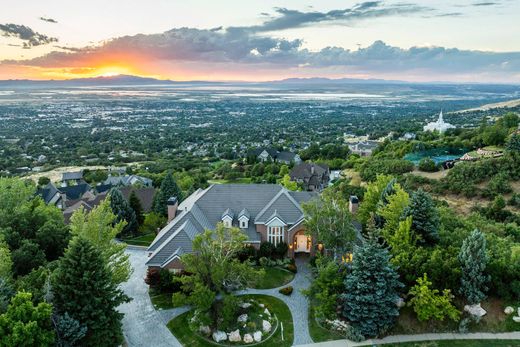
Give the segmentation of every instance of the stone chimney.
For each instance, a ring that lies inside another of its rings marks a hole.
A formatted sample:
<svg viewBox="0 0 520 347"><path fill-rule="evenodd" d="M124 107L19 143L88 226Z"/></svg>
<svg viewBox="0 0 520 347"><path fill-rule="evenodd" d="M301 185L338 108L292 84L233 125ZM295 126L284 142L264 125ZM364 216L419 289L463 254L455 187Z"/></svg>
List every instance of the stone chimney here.
<svg viewBox="0 0 520 347"><path fill-rule="evenodd" d="M351 195L349 199L349 210L351 214L355 215L357 212L359 205L359 200L357 196Z"/></svg>
<svg viewBox="0 0 520 347"><path fill-rule="evenodd" d="M313 176L315 172L315 168L314 164L311 164L311 173Z"/></svg>
<svg viewBox="0 0 520 347"><path fill-rule="evenodd" d="M168 224L171 221L175 218L178 207L178 199L175 197L170 197L167 202Z"/></svg>

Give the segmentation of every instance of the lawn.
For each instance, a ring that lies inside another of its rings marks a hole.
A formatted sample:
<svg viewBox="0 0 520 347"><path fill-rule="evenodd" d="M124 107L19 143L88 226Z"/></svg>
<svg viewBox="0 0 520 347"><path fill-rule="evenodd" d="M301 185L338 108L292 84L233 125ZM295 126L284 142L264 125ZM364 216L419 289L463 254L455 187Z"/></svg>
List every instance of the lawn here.
<svg viewBox="0 0 520 347"><path fill-rule="evenodd" d="M137 237L125 239L122 241L130 245L143 246L149 246L155 238L155 233L149 233Z"/></svg>
<svg viewBox="0 0 520 347"><path fill-rule="evenodd" d="M285 285L292 281L295 275L295 274L287 270L281 268L275 267L264 267L265 272L265 276L257 280L251 287L257 289L264 289L277 288Z"/></svg>
<svg viewBox="0 0 520 347"><path fill-rule="evenodd" d="M172 302L172 293L164 293L158 292L152 289L149 289L149 294L151 301L153 305L156 310L165 309L169 309L174 308Z"/></svg>
<svg viewBox="0 0 520 347"><path fill-rule="evenodd" d="M430 341L416 342L393 344L385 344L381 346L388 347L516 347L520 346L520 340L442 340L440 341Z"/></svg>
<svg viewBox="0 0 520 347"><path fill-rule="evenodd" d="M274 297L263 295L245 295L244 298L252 298L262 303L264 303L271 313L275 314L279 322L278 329L271 338L264 342L254 345L260 347L288 347L292 345L293 337L293 330L292 317L289 308L280 300ZM175 337L185 346L196 347L204 347L215 346L215 344L209 342L194 333L188 328L191 315L191 311L179 316L170 321L167 326ZM281 327L283 324L283 340L282 338Z"/></svg>
<svg viewBox="0 0 520 347"><path fill-rule="evenodd" d="M316 320L314 315L314 311L311 304L309 311L309 332L312 339L315 343L336 340L345 339L345 336L333 331L324 328L319 325Z"/></svg>

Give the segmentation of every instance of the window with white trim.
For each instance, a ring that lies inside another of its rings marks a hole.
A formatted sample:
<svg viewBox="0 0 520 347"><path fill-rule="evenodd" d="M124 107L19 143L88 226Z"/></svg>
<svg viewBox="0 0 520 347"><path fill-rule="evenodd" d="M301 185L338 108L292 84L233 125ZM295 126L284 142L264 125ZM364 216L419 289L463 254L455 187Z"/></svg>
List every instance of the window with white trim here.
<svg viewBox="0 0 520 347"><path fill-rule="evenodd" d="M228 219L224 219L223 221L224 227L229 228L231 228L231 221Z"/></svg>
<svg viewBox="0 0 520 347"><path fill-rule="evenodd" d="M243 228L244 229L248 227L248 223L247 220L243 219L241 220L240 221L240 228Z"/></svg>
<svg viewBox="0 0 520 347"><path fill-rule="evenodd" d="M268 228L267 237L267 241L271 243L276 246L277 245L283 242L284 242L284 236L283 227L281 226L269 226Z"/></svg>

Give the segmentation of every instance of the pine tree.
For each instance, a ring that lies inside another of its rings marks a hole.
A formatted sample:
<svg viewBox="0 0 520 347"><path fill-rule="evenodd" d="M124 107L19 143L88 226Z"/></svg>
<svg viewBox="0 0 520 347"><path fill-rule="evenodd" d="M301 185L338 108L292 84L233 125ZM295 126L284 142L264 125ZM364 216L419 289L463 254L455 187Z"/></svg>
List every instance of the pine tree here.
<svg viewBox="0 0 520 347"><path fill-rule="evenodd" d="M357 331L366 337L376 336L391 327L399 313L396 303L398 296L397 290L403 286L398 280L399 275L390 264L390 257L387 250L383 248L373 239L369 239L360 247L356 247L353 257L351 273L345 278L345 291L342 296L343 302L343 315Z"/></svg>
<svg viewBox="0 0 520 347"><path fill-rule="evenodd" d="M134 191L132 191L129 198L129 204L135 213L136 218L138 226L140 226L143 224L144 220L143 208L141 202Z"/></svg>
<svg viewBox="0 0 520 347"><path fill-rule="evenodd" d="M433 245L439 241L439 233L440 221L439 214L430 195L422 189L420 189L413 193L410 205L404 212L405 216L412 216L412 229L419 238L417 243L425 245Z"/></svg>
<svg viewBox="0 0 520 347"><path fill-rule="evenodd" d="M138 229L138 225L137 221L136 214L124 197L118 188L112 188L110 191L110 206L113 212L116 216L116 222L127 221L121 233L125 236L136 234Z"/></svg>
<svg viewBox="0 0 520 347"><path fill-rule="evenodd" d="M156 195L154 199L154 211L161 214L165 216L167 215L167 203L168 199L172 197L176 197L179 203L183 200L183 194L181 190L174 179L170 171L163 180L159 191Z"/></svg>
<svg viewBox="0 0 520 347"><path fill-rule="evenodd" d="M463 242L459 255L459 261L461 265L462 274L461 281L461 287L460 292L467 300L469 304L477 304L486 298L485 292L487 288L486 284L489 280L489 276L485 274L486 265L488 261L488 257L486 253L486 240L482 232L477 229L475 229Z"/></svg>
<svg viewBox="0 0 520 347"><path fill-rule="evenodd" d="M116 310L120 304L130 301L128 297L112 282L110 272L102 255L86 238L76 237L71 242L65 254L60 261L53 281L54 303L57 312L62 315L67 314L81 325L87 327L87 332L80 342L81 345L96 346L116 346L123 341L121 320L124 315Z"/></svg>

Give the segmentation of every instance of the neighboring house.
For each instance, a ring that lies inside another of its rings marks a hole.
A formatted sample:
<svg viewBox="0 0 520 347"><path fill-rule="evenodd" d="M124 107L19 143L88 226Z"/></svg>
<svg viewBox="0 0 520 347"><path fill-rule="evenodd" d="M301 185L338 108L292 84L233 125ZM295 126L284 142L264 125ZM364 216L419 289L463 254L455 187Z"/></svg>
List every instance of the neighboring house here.
<svg viewBox="0 0 520 347"><path fill-rule="evenodd" d="M65 224L70 224L70 219L74 213L82 207L83 207L85 211L89 212L101 203L107 196L107 192L94 196L90 196L80 199L74 200L70 200L65 203L66 207L63 212Z"/></svg>
<svg viewBox="0 0 520 347"><path fill-rule="evenodd" d="M92 187L86 183L81 183L73 186L61 187L57 187L51 183L49 183L43 188L38 189L36 194L42 197L45 203L50 205L54 205L61 209L65 209L68 201L72 200L76 200L86 198L93 198L95 195L91 191Z"/></svg>
<svg viewBox="0 0 520 347"><path fill-rule="evenodd" d="M316 248L309 236L305 235L303 223L304 214L300 204L317 197L317 193L311 192L297 192L289 191L280 185L270 184L224 184L222 185L212 185L205 190L199 189L192 194L179 205L175 198L170 199L168 205L169 223L159 233L148 249L149 258L146 264L150 267L164 268L175 270L182 270L180 258L183 254L193 252L192 243L196 235L201 233L206 229L215 229L217 223L222 223L227 227L240 227L248 237L247 243L258 248L261 242L270 242L276 245L282 242L287 243L289 247L287 256L293 257L295 253L309 253L314 254Z"/></svg>
<svg viewBox="0 0 520 347"><path fill-rule="evenodd" d="M83 182L83 171L78 171L80 172L64 172L62 175L62 180L61 178L62 185L74 184L78 184L82 182Z"/></svg>
<svg viewBox="0 0 520 347"><path fill-rule="evenodd" d="M304 190L309 191L320 191L327 187L329 183L330 179L330 173L329 168L326 164L305 163L305 162L296 166L291 170L290 175L291 180L296 182L302 185Z"/></svg>
<svg viewBox="0 0 520 347"><path fill-rule="evenodd" d="M368 140L367 141L363 141L354 143L347 144L352 153L357 154L363 157L364 156L370 156L374 150L378 147L379 143L380 142Z"/></svg>
<svg viewBox="0 0 520 347"><path fill-rule="evenodd" d="M335 181L339 180L342 176L342 171L340 170L331 170L330 173L330 180L329 184L331 184Z"/></svg>
<svg viewBox="0 0 520 347"><path fill-rule="evenodd" d="M134 175L126 175L122 176L109 176L103 183L104 185L121 186L127 186L134 185L138 184L147 187L152 187L152 180L148 178L140 176Z"/></svg>
<svg viewBox="0 0 520 347"><path fill-rule="evenodd" d="M293 162L298 165L302 161L299 155L295 153L287 151L279 151L274 148L257 148L259 149L252 150L249 155L255 156L259 162L263 162L270 161L274 161L286 164L289 164Z"/></svg>

